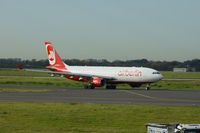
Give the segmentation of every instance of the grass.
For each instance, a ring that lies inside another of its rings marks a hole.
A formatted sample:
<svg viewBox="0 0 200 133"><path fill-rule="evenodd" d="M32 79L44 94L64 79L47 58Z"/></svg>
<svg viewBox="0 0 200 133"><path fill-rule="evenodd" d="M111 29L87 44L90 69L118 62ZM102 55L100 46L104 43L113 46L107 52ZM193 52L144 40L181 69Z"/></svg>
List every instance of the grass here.
<svg viewBox="0 0 200 133"><path fill-rule="evenodd" d="M160 89L175 90L200 90L200 81L196 80L184 81L176 81L172 80L170 81L161 81L151 84L152 89Z"/></svg>
<svg viewBox="0 0 200 133"><path fill-rule="evenodd" d="M74 133L79 132L83 132L108 133L106 132L115 133L128 133L132 132L137 133L142 133L146 132L145 123L199 123L200 117L200 107L182 107L160 106L136 105L112 105L90 104L80 104L74 103L70 104L58 103L0 103L0 132L21 132L19 133L27 132L59 132L57 133L65 132L69 132Z"/></svg>
<svg viewBox="0 0 200 133"><path fill-rule="evenodd" d="M16 77L0 77L0 86L5 86L9 85L18 86L52 86L61 87L80 88L84 88L82 87L86 84L85 83L69 80L65 78L58 78L47 77L50 76L46 73L42 73L28 72L21 71L14 69L0 69L0 76L18 76ZM163 81L157 82L151 85L152 87L152 89L160 89L179 90L200 90L200 83L198 80L188 81L175 81L171 80L173 81ZM165 78L195 78L200 78L200 72L182 73L166 72L162 72ZM119 85L118 88L123 88L130 89L132 88L128 85ZM34 78L30 76L36 76L39 78ZM144 89L145 87L146 86L142 86L141 89ZM26 76L28 77L23 77Z"/></svg>
<svg viewBox="0 0 200 133"><path fill-rule="evenodd" d="M22 92L26 93L30 92L37 93L48 92L51 90L43 89L30 89L16 88L0 88L0 93L3 92Z"/></svg>
<svg viewBox="0 0 200 133"><path fill-rule="evenodd" d="M0 76L23 76L38 77L49 77L49 74L47 73L33 72L21 71L17 69L0 69Z"/></svg>
<svg viewBox="0 0 200 133"><path fill-rule="evenodd" d="M0 77L0 86L39 86L47 86L64 87L69 88L67 87L74 88L83 88L83 87L85 84L86 83L69 80L65 78L51 78L53 77L45 78L37 78L15 77ZM151 84L151 88L154 89L158 89L179 90L200 90L200 82L197 80L181 81L177 81L173 80L175 81L161 81ZM125 85L118 85L118 88L123 89L130 89L132 88L128 85L124 84ZM142 87L139 88L143 89L145 88L145 85L144 84Z"/></svg>
<svg viewBox="0 0 200 133"><path fill-rule="evenodd" d="M69 104L63 103L32 103L10 102L0 102L0 132L20 133L33 132L60 133L64 132L75 133L80 132L84 133L88 132L99 133L131 133L129 132L138 133L142 133L146 132L145 123L199 123L200 117L200 107L187 107L165 106L137 105L126 105L104 104L85 104L73 103ZM5 69L0 71L0 76L18 76L20 77L0 77L0 86L14 85L15 86L41 86L72 87L76 88L84 86L85 83L68 80L64 78L42 78L43 77L48 77L48 74L44 73L25 72L16 70ZM180 90L184 89L193 90L200 90L200 82L195 80L193 81L162 81L152 84L152 89L165 89ZM167 78L200 78L200 73L181 73L161 72ZM45 92L49 90L8 88L0 88L0 92ZM120 85L119 88L131 88L127 85ZM41 78L33 78L30 76L36 76ZM20 76L28 76L30 78L24 77Z"/></svg>
<svg viewBox="0 0 200 133"><path fill-rule="evenodd" d="M20 86L48 86L65 87L83 87L84 85L84 83L82 82L77 82L69 80L68 80L65 78L51 78L53 77L45 78L33 78L29 77L31 78L21 77L1 77L0 80L0 85L3 86L11 85Z"/></svg>
<svg viewBox="0 0 200 133"><path fill-rule="evenodd" d="M164 78L173 78L171 79L176 78L188 78L191 79L189 78L196 79L200 79L200 72L160 72L163 74Z"/></svg>

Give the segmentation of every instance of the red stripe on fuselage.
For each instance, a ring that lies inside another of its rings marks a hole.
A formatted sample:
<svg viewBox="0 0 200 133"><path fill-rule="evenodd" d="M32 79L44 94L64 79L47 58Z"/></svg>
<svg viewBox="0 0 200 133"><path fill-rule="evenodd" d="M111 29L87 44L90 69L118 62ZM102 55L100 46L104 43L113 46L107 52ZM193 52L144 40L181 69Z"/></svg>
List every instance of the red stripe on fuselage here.
<svg viewBox="0 0 200 133"><path fill-rule="evenodd" d="M74 76L68 75L70 76L66 76L66 78L72 80L77 81L88 82L90 81L86 78L82 78L79 76Z"/></svg>

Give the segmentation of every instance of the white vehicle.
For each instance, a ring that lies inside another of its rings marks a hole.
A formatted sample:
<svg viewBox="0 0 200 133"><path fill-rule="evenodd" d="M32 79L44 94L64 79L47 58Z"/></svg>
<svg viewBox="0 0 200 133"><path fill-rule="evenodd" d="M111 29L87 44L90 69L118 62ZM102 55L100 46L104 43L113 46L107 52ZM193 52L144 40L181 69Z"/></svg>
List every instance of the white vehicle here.
<svg viewBox="0 0 200 133"><path fill-rule="evenodd" d="M200 124L158 124L150 123L146 125L147 129L147 133L200 133Z"/></svg>
<svg viewBox="0 0 200 133"><path fill-rule="evenodd" d="M25 70L29 71L44 72L51 73L52 77L56 74L60 75L69 79L77 81L87 82L88 84L85 88L93 89L96 87L103 87L105 84L107 89L115 89L117 84L128 84L132 87L138 87L142 85L142 84L146 84L146 90L150 90L150 84L158 81L162 79L164 77L158 71L150 68L140 67L105 67L95 66L97 67L91 66L70 66L64 63L59 56L56 51L53 47L50 42L45 42L45 44L50 65L47 67L50 71L31 70L25 69ZM19 66L18 67L19 69L23 69Z"/></svg>
<svg viewBox="0 0 200 133"><path fill-rule="evenodd" d="M175 133L200 133L200 124L178 124L175 129Z"/></svg>

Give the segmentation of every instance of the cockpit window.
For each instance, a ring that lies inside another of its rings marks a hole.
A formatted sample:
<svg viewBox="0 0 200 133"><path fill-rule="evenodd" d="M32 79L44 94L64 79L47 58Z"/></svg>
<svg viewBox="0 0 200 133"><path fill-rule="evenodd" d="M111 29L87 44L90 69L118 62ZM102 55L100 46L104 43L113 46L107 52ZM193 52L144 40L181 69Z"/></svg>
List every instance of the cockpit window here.
<svg viewBox="0 0 200 133"><path fill-rule="evenodd" d="M160 74L160 72L154 72L151 74Z"/></svg>

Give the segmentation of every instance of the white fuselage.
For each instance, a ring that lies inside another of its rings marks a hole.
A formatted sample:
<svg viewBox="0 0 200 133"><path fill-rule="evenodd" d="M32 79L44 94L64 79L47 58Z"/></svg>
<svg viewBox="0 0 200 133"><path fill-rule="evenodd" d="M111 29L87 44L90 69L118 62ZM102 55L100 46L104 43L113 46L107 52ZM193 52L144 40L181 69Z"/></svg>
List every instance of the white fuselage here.
<svg viewBox="0 0 200 133"><path fill-rule="evenodd" d="M129 83L150 83L158 81L162 79L163 78L162 74L161 74L157 71L153 69L149 68L141 67L103 67L81 66L67 66L68 70L73 73L77 73L93 75L99 75L103 77L107 76L112 77L113 77L116 79L112 81L114 82Z"/></svg>
<svg viewBox="0 0 200 133"><path fill-rule="evenodd" d="M92 88L97 87L101 87L106 83L110 84L110 86L115 83L127 83L132 86L137 86L146 83L148 84L161 80L163 76L157 71L153 69L142 67L107 67L77 66L69 66L63 62L51 44L52 43L47 41L45 44L49 61L49 65L50 64L47 68L53 71L56 71L55 74L65 75L65 77L69 79L78 81L89 82L88 88Z"/></svg>

